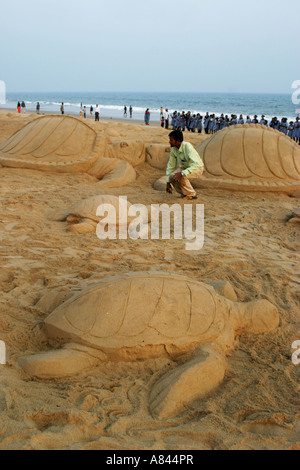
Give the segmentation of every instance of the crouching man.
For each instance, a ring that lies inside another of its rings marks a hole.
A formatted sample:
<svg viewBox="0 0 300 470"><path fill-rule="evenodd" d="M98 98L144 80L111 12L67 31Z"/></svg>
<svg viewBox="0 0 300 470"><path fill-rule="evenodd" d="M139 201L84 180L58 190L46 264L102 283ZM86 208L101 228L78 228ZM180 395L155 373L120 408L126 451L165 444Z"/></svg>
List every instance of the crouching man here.
<svg viewBox="0 0 300 470"><path fill-rule="evenodd" d="M169 140L171 148L170 156L166 171L167 179L167 184L166 191L172 195L172 186L184 198L190 200L197 199L197 194L190 181L194 178L200 177L203 173L204 167L202 160L198 153L190 143L183 141L183 133L179 130L174 130L169 135Z"/></svg>

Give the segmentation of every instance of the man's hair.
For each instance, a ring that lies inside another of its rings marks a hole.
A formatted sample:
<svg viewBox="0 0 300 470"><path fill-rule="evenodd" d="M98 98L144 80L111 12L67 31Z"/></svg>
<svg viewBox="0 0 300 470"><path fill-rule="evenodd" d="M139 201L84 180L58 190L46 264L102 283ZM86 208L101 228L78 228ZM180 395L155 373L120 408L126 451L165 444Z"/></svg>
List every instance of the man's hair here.
<svg viewBox="0 0 300 470"><path fill-rule="evenodd" d="M173 137L174 139L174 140L178 141L183 142L183 134L181 130L176 130L172 131L169 135L169 137Z"/></svg>

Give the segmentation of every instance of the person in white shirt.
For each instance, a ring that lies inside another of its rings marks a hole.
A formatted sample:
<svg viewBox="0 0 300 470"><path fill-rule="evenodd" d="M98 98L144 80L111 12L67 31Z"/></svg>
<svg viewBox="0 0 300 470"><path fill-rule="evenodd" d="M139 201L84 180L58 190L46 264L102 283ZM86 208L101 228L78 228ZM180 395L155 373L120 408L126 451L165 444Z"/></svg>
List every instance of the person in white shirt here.
<svg viewBox="0 0 300 470"><path fill-rule="evenodd" d="M99 121L100 115L100 109L97 103L95 110L95 121Z"/></svg>
<svg viewBox="0 0 300 470"><path fill-rule="evenodd" d="M168 109L165 109L165 116L164 114L165 122L165 129L169 129L169 114Z"/></svg>

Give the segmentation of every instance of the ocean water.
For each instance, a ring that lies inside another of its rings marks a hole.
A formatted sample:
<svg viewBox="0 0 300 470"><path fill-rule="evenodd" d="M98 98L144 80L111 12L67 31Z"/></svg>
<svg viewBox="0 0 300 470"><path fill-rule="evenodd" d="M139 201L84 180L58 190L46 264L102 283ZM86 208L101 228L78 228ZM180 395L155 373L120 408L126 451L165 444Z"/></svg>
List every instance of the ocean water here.
<svg viewBox="0 0 300 470"><path fill-rule="evenodd" d="M247 94L237 93L184 93L118 92L78 92L74 93L62 92L15 92L6 94L6 104L0 106L2 108L15 110L18 101L25 101L27 111L35 111L37 101L41 107L40 112L60 113L60 106L63 101L66 114L79 115L81 105L87 107L87 114L89 118L89 111L91 104L94 108L97 103L100 107L100 118L112 118L125 119L123 115L125 104L128 109L127 121L129 119L129 107L132 106L133 110L132 120L143 120L146 108L149 108L151 115L150 121L160 121L160 108L168 109L171 114L175 111L189 111L193 114L199 113L204 116L206 112L213 113L218 116L222 113L229 115L233 114L253 117L256 113L259 121L263 113L269 122L274 115L278 118L287 117L289 121L294 120L296 116L296 108L292 101L292 96L288 94L257 94L251 93Z"/></svg>

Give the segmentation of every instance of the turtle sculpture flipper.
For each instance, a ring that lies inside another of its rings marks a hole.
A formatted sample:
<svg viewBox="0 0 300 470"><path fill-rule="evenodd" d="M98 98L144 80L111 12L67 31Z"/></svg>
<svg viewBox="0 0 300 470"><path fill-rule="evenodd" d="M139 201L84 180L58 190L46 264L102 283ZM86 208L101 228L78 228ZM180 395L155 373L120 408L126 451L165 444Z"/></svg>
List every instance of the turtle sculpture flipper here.
<svg viewBox="0 0 300 470"><path fill-rule="evenodd" d="M104 188L111 188L125 185L135 180L136 172L128 161L105 157L109 143L105 132L97 132L84 122L72 116L49 115L36 118L12 136L0 146L0 165L5 167L22 168L64 173L70 172L79 173L86 173L99 179L99 187Z"/></svg>
<svg viewBox="0 0 300 470"><path fill-rule="evenodd" d="M79 374L85 370L95 366L102 362L108 361L104 353L93 348L90 348L80 345L69 343L60 349L43 352L30 356L25 356L19 359L19 365L25 370L27 374L33 377L37 377L43 379L48 379L64 377L68 377Z"/></svg>
<svg viewBox="0 0 300 470"><path fill-rule="evenodd" d="M265 299L246 303L241 303L230 300L218 294L212 286L181 276L151 272L121 275L102 281L95 286L75 295L56 308L44 322L45 332L52 344L65 347L34 355L21 357L18 363L30 376L42 378L65 377L78 373L89 367L108 361L131 361L166 355L180 364L163 375L151 388L149 398L150 411L155 417L164 418L177 414L194 401L208 394L222 382L226 368L226 356L233 350L235 336L243 334L257 334L273 330L280 323L276 307Z"/></svg>
<svg viewBox="0 0 300 470"><path fill-rule="evenodd" d="M197 356L188 361L165 374L155 383L150 392L149 399L149 408L152 416L162 419L171 417L181 411L191 403L206 396L217 388L222 382L224 378L226 370L226 362L224 356L212 348L204 347L197 350Z"/></svg>
<svg viewBox="0 0 300 470"><path fill-rule="evenodd" d="M126 161L122 161L114 158L100 158L93 166L93 167L89 169L88 174L96 177L100 180L98 186L102 189L111 188L123 186L125 181L127 185L128 184L136 180L136 173L134 169L131 164Z"/></svg>
<svg viewBox="0 0 300 470"><path fill-rule="evenodd" d="M185 408L195 400L203 398L216 389L222 382L226 373L227 363L225 358L227 349L232 341L232 336L246 334L255 334L264 333L274 329L279 325L279 319L277 310L273 304L266 300L259 300L246 303L231 302L230 315L233 329L224 330L215 342L202 346L195 351L192 358L181 365L163 375L154 385L150 391L149 404L151 414L161 419L170 417Z"/></svg>

